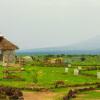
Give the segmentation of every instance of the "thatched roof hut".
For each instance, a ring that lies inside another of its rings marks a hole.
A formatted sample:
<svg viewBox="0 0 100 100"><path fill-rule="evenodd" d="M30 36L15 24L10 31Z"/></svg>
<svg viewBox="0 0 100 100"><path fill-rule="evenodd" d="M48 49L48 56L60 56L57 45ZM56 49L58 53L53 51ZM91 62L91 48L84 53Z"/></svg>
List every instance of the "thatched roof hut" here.
<svg viewBox="0 0 100 100"><path fill-rule="evenodd" d="M9 41L5 38L2 36L0 36L0 53L1 51L0 56L0 62L4 62L2 63L4 67L6 65L8 64L15 63L15 50L19 48L16 46L16 45Z"/></svg>
<svg viewBox="0 0 100 100"><path fill-rule="evenodd" d="M19 48L14 44L12 43L2 36L0 36L0 49L3 50L15 50Z"/></svg>

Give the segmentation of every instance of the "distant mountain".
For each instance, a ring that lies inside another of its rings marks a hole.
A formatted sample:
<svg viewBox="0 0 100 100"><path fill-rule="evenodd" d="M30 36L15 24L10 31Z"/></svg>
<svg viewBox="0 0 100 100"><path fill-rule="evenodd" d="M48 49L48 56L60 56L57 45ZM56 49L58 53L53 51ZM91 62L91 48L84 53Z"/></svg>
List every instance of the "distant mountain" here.
<svg viewBox="0 0 100 100"><path fill-rule="evenodd" d="M93 38L86 41L81 42L79 43L68 46L54 47L46 48L32 49L24 50L20 50L16 53L21 54L100 54L100 36Z"/></svg>
<svg viewBox="0 0 100 100"><path fill-rule="evenodd" d="M27 55L38 54L80 54L78 55L83 54L93 54L91 55L96 54L100 54L100 50L66 50L68 49L64 50L58 50L60 49L54 50L49 50L45 49L41 50L36 50L32 49L34 50L22 50L17 52L17 54L23 54Z"/></svg>
<svg viewBox="0 0 100 100"><path fill-rule="evenodd" d="M95 37L82 42L68 46L69 49L80 50L96 50L100 49L100 36L97 36Z"/></svg>

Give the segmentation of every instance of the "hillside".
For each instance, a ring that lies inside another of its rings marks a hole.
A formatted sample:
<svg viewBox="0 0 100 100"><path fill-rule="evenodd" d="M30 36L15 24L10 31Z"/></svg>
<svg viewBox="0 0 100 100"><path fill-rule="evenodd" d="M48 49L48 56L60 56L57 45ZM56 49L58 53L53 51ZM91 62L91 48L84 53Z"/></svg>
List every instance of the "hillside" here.
<svg viewBox="0 0 100 100"><path fill-rule="evenodd" d="M55 47L43 48L31 49L21 50L20 50L16 53L25 54L100 54L100 45L99 47L100 43L100 36L96 36L98 37L95 37L86 41L83 41L79 43L68 46Z"/></svg>

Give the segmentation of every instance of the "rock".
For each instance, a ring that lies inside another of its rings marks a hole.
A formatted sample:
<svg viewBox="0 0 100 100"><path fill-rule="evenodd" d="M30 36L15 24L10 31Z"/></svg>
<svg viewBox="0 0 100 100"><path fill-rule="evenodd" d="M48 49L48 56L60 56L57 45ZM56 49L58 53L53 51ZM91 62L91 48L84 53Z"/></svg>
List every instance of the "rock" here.
<svg viewBox="0 0 100 100"><path fill-rule="evenodd" d="M78 69L74 69L74 75L79 75L79 70Z"/></svg>
<svg viewBox="0 0 100 100"><path fill-rule="evenodd" d="M65 68L65 73L68 73L69 68Z"/></svg>
<svg viewBox="0 0 100 100"><path fill-rule="evenodd" d="M100 79L100 72L97 72L97 78Z"/></svg>

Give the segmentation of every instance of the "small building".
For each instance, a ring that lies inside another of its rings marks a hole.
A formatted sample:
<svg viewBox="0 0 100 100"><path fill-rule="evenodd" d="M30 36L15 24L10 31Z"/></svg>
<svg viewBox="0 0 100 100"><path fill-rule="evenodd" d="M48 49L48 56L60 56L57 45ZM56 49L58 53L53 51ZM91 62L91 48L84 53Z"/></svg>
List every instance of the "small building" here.
<svg viewBox="0 0 100 100"><path fill-rule="evenodd" d="M60 57L58 58L51 58L46 61L47 63L52 64L63 64L64 63L64 59Z"/></svg>
<svg viewBox="0 0 100 100"><path fill-rule="evenodd" d="M14 44L7 40L4 36L0 36L0 64L4 66L6 66L6 65L15 63L15 50L19 48Z"/></svg>

